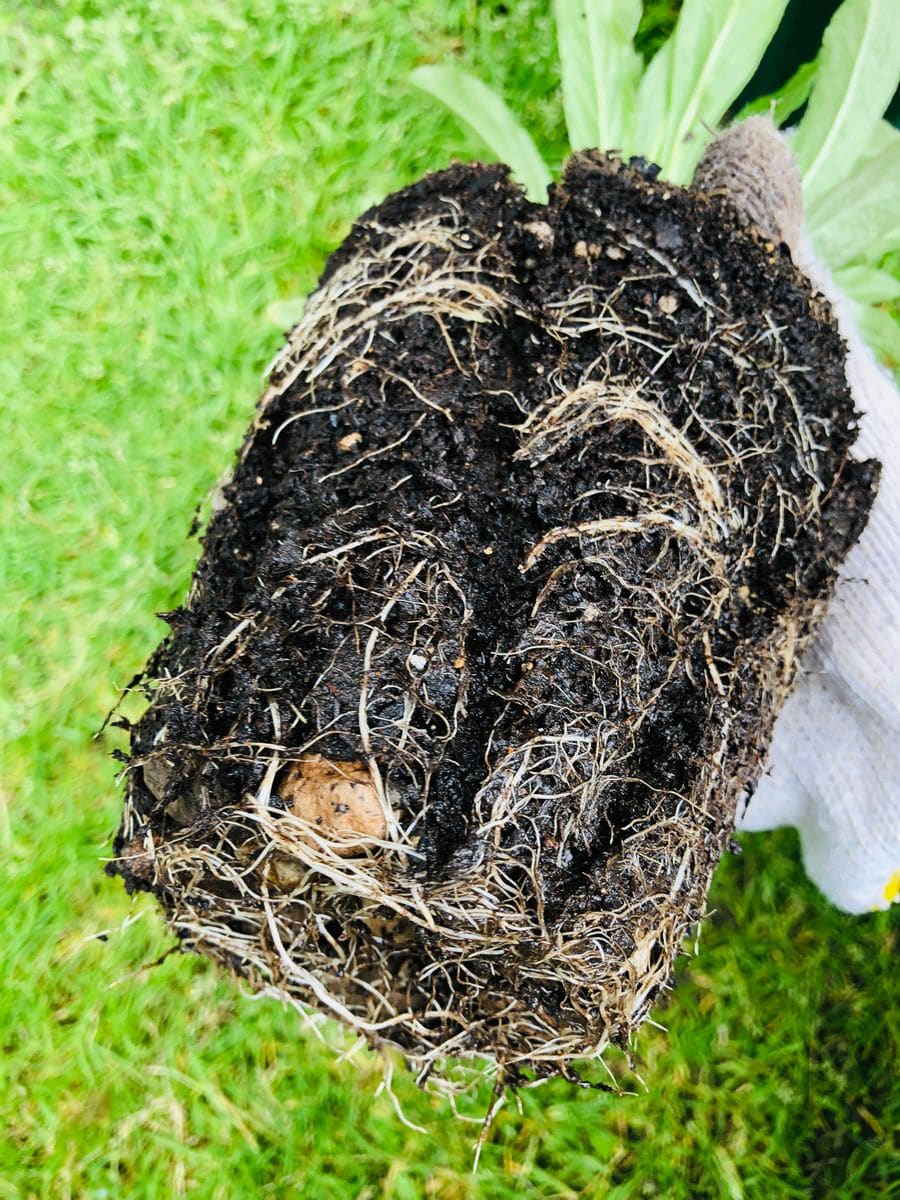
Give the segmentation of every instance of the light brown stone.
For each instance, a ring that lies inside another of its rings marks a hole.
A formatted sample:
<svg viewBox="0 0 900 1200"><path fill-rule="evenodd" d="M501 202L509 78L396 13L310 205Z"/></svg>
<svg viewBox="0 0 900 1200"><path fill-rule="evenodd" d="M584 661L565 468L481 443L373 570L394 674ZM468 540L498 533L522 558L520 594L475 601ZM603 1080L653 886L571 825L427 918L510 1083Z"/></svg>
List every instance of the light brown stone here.
<svg viewBox="0 0 900 1200"><path fill-rule="evenodd" d="M282 798L290 803L293 814L312 824L323 838L335 842L335 850L343 855L357 852L371 841L386 838L387 824L376 786L367 767L359 760L336 762L319 755L311 755L287 767L276 789Z"/></svg>

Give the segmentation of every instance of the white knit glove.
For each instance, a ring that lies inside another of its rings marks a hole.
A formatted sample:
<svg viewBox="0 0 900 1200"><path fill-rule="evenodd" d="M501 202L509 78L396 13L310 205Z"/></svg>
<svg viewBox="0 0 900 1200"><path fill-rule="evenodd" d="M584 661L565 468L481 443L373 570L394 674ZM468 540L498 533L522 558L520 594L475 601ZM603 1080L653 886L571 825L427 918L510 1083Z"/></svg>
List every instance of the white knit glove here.
<svg viewBox="0 0 900 1200"><path fill-rule="evenodd" d="M879 367L856 327L848 302L814 253L805 230L801 181L790 150L791 133L781 134L768 117L754 117L727 128L711 143L697 168L694 183L702 192L723 194L769 237L789 244L795 263L830 300L848 348L847 377L861 419L855 457L881 460L882 480L863 534L844 562L830 607L804 659L794 692L788 697L775 725L767 770L749 802L738 806L738 828L757 831L791 824L799 829L806 872L834 904L852 913L887 907L900 896L900 433L900 395L889 374Z"/></svg>
<svg viewBox="0 0 900 1200"><path fill-rule="evenodd" d="M796 262L831 300L849 348L847 376L861 419L855 457L879 459L883 466L880 487L862 537L846 558L832 603L804 660L797 684L776 722L768 769L739 822L740 829L757 831L791 824L799 829L806 873L835 905L854 914L888 906L900 897L900 395L890 376L880 368L856 328L847 303L801 234L794 248Z"/></svg>

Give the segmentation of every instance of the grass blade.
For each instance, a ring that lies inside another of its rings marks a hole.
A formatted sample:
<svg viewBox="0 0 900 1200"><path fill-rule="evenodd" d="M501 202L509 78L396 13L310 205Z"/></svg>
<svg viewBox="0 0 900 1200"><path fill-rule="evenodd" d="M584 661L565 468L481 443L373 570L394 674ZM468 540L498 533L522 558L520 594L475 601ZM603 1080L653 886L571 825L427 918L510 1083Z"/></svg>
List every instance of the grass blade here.
<svg viewBox="0 0 900 1200"><path fill-rule="evenodd" d="M470 128L499 161L507 163L532 200L545 201L552 175L531 137L499 95L477 78L451 65L435 65L416 68L409 77L413 83L442 103Z"/></svg>
<svg viewBox="0 0 900 1200"><path fill-rule="evenodd" d="M807 112L800 124L792 147L804 177L804 193L808 202L815 201L834 182L844 179L861 156L895 90L900 74L900 22L897 18L896 0L845 0L825 31L819 69Z"/></svg>

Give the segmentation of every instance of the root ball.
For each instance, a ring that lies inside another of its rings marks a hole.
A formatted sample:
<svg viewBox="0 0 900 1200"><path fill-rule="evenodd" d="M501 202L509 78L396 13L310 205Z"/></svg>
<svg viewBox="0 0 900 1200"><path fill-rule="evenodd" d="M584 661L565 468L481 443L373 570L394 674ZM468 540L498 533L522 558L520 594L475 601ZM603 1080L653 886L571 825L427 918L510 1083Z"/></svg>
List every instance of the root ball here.
<svg viewBox="0 0 900 1200"><path fill-rule="evenodd" d="M334 256L275 364L230 478L220 488L189 595L146 670L147 710L133 732L126 802L112 867L130 887L154 891L184 948L210 955L265 994L327 1010L377 1044L398 1045L420 1076L439 1075L446 1060L491 1055L508 1081L572 1072L574 1061L626 1043L668 985L683 934L702 918L711 875L732 834L737 805L761 773L773 724L845 555L863 527L877 478L876 465L854 461L855 415L844 375L845 351L827 304L775 243L721 198L657 183L654 169L591 153L575 155L546 207L530 204L501 167L457 166L421 181L366 213Z"/></svg>

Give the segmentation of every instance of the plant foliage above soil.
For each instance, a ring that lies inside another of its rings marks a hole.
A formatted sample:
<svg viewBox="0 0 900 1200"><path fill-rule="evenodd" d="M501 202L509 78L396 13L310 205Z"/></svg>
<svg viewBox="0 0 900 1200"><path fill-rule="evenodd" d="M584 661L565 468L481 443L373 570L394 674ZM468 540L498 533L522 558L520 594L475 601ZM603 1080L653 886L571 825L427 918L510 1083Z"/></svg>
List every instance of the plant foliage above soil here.
<svg viewBox="0 0 900 1200"><path fill-rule="evenodd" d="M897 267L889 259L900 250L900 134L881 119L900 82L900 29L893 0L845 0L826 31L821 51L775 94L747 107L740 116L773 109L780 125L806 105L791 142L803 179L807 226L815 248L852 301L855 318L870 342L894 368L900 367L900 326L894 304L900 296ZM787 0L685 0L673 32L645 66L633 43L643 9L638 0L555 0L554 9L561 66L563 104L571 149L592 147L642 156L660 166L663 178L688 183L707 143L755 71L785 11ZM529 135L500 96L471 75L450 64L418 67L412 80L450 107L501 162L507 162L533 198L542 199L553 174Z"/></svg>

